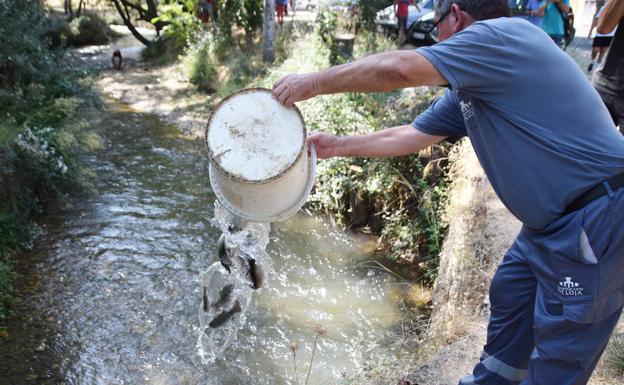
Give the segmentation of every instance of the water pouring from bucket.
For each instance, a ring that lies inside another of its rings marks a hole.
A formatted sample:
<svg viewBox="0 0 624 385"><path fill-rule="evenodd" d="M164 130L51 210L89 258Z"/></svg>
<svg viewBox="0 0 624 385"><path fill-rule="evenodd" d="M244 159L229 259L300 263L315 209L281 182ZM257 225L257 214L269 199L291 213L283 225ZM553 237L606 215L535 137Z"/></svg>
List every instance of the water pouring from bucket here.
<svg viewBox="0 0 624 385"><path fill-rule="evenodd" d="M306 201L314 184L316 173L316 154L312 145L308 152L307 132L301 113L296 107L288 108L279 103L268 89L255 88L240 91L225 98L215 109L209 120L205 138L210 160L209 173L211 186L218 200L215 204L215 217L212 221L223 231L217 249L219 259L201 276L203 297L200 309L200 353L205 360L212 361L234 340L239 327L244 323L244 314L250 302L253 290L260 288L265 284L271 270L271 263L265 251L268 240L270 222L285 220L296 213Z"/></svg>

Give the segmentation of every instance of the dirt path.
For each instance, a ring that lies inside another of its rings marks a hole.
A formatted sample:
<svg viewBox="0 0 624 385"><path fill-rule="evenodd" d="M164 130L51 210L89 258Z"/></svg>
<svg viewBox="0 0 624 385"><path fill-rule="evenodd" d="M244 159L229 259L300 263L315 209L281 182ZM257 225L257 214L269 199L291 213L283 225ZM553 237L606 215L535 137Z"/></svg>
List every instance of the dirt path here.
<svg viewBox="0 0 624 385"><path fill-rule="evenodd" d="M174 124L186 134L192 136L202 136L215 98L197 92L189 82L185 80L180 64L160 67L151 67L141 63L134 66L127 67L120 71L109 70L102 73L96 82L96 88L103 94L119 100L140 112L155 114L170 123Z"/></svg>

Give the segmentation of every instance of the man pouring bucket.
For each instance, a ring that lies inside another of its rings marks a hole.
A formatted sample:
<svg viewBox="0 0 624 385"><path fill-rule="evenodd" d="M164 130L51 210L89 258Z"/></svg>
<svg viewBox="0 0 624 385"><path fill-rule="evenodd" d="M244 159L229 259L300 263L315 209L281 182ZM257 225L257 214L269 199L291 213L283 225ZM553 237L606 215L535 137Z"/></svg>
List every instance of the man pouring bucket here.
<svg viewBox="0 0 624 385"><path fill-rule="evenodd" d="M586 384L620 316L624 302L624 144L605 106L577 64L553 43L541 29L524 20L511 18L507 0L436 0L435 23L440 43L430 47L381 53L315 73L289 75L275 82L273 93L286 106L318 95L342 92L377 92L424 85L448 86L446 93L411 123L363 135L343 136L317 132L310 137L320 158L339 156L399 156L414 153L449 136L468 136L495 191L508 208L524 225L514 244L504 256L492 281L490 292L491 313L484 351L471 376L462 379L459 384L508 385L577 385Z"/></svg>

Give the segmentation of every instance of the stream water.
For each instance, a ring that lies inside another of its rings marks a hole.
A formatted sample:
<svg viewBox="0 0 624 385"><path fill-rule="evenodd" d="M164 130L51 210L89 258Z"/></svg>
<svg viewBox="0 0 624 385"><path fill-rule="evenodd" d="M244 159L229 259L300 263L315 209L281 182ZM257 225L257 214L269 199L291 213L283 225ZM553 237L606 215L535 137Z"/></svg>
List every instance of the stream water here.
<svg viewBox="0 0 624 385"><path fill-rule="evenodd" d="M23 271L21 316L8 325L9 338L0 343L0 384L44 383L49 384L170 384L296 384L291 343L295 340L299 384L303 384L316 337L315 327L321 324L327 333L319 338L309 384L330 384L364 364L376 349L386 349L392 342L402 314L388 292L393 280L382 271L363 268L357 263L371 258L364 241L334 231L321 217L303 212L285 222L272 224L267 252L274 266L268 286L254 292L243 324L231 346L212 363L201 362L197 344L199 332L198 310L202 301L200 275L217 260L216 243L221 231L211 223L215 199L209 188L206 153L200 140L187 138L175 128L150 115L138 113L119 103L108 101L109 110L92 124L104 139L104 147L87 160L97 172L96 193L77 199L71 208L52 216L44 225L35 250L23 258Z"/></svg>

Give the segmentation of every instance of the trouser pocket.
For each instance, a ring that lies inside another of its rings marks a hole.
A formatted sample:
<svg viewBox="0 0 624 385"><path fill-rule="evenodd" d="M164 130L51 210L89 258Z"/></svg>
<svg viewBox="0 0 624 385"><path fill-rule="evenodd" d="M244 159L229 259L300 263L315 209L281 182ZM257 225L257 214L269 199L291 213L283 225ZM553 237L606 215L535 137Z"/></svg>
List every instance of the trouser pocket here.
<svg viewBox="0 0 624 385"><path fill-rule="evenodd" d="M536 277L547 304L561 303L560 310L554 306L550 306L553 315L562 315L564 303L590 302L598 296L599 288L598 257L589 243L588 236L583 227L583 211L578 211L559 220L543 232L526 231L527 242L532 246L530 252L529 263Z"/></svg>
<svg viewBox="0 0 624 385"><path fill-rule="evenodd" d="M601 311L595 312L590 303L579 303L567 304L563 316L551 316L538 302L536 310L535 323L535 334L536 354L532 355L530 367L533 375L539 380L535 384L585 384L603 351L620 316L621 307L610 314L605 314ZM600 317L587 317L588 314L600 314Z"/></svg>
<svg viewBox="0 0 624 385"><path fill-rule="evenodd" d="M536 344L540 357L559 361L571 367L584 368L594 364L594 357L586 354L600 354L611 332L613 321L618 319L624 300L621 277L624 270L624 255L617 241L619 235L614 231L613 198L606 196L593 202L585 208L560 219L541 232L528 232L527 236L534 252L529 261L538 283L534 321Z"/></svg>

